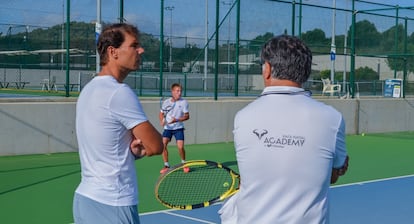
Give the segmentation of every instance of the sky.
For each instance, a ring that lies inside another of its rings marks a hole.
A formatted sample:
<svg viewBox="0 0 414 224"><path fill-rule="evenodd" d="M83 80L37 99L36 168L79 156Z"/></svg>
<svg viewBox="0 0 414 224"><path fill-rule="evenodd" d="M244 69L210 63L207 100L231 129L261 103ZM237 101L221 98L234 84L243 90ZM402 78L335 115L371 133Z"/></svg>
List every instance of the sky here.
<svg viewBox="0 0 414 224"><path fill-rule="evenodd" d="M7 33L11 26L14 32L28 28L48 27L66 22L66 6L67 0L0 0L0 32ZM208 36L212 36L215 23L215 16L216 0L164 0L164 7L171 6L174 10L164 10L164 35L169 35L201 38L205 37L206 1L208 6ZM282 4L276 1L268 0L241 0L241 26L240 33L242 39L249 39L268 32L281 33L285 30L291 31L290 21L292 12L290 4ZM159 35L160 31L160 0L124 0L124 17L127 22L137 25L142 32ZM70 0L70 15L71 21L79 21L93 23L97 20L97 0ZM324 10L318 11L309 7L303 10L303 30L320 27L328 33L332 32L332 10ZM119 0L101 0L101 17L103 22L117 22L119 17ZM301 0L305 4L312 4L331 8L335 2L337 8L351 8L351 0ZM234 39L236 27L236 14L234 9L223 23L221 34L226 36L230 39ZM414 0L365 0L367 1L399 6L403 7L414 6ZM337 12L336 19L336 33L343 33L346 29L344 24L349 24L344 20L351 20L343 15L346 13ZM220 22L228 11L233 0L220 0ZM361 9L370 4L360 4ZM401 9L400 16L407 12ZM394 20L388 20L382 24L387 24ZM414 17L414 10L408 15ZM375 8L387 8L379 5ZM390 25L383 25L385 29Z"/></svg>

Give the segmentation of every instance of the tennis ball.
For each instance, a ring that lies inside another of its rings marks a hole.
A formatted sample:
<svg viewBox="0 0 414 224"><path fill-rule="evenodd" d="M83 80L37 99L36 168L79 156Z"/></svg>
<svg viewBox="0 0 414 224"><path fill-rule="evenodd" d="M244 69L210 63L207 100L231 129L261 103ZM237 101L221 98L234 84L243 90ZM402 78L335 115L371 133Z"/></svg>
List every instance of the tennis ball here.
<svg viewBox="0 0 414 224"><path fill-rule="evenodd" d="M361 133L361 136L365 136L365 133Z"/></svg>
<svg viewBox="0 0 414 224"><path fill-rule="evenodd" d="M223 187L229 187L229 183L227 182L226 181L223 185Z"/></svg>

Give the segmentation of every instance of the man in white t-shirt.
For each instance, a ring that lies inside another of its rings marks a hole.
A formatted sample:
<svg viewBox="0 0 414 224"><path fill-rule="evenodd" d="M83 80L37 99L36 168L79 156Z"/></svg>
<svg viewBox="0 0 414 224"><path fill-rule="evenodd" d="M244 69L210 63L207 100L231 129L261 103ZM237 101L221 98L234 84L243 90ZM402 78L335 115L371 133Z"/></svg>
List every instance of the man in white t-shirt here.
<svg viewBox="0 0 414 224"><path fill-rule="evenodd" d="M81 181L75 192L73 206L74 221L78 224L87 223L128 223L139 224L138 206L138 189L135 164L135 160L144 156L149 156L162 153L163 146L161 135L148 120L136 95L129 86L122 82L131 71L137 70L141 61L141 55L144 51L138 40L139 32L137 28L128 24L112 24L105 28L99 37L97 44L102 69L98 75L83 88L77 101L76 116L76 128L81 166Z"/></svg>
<svg viewBox="0 0 414 224"><path fill-rule="evenodd" d="M267 224L308 224L312 223L323 224L329 221L328 214L329 186L347 171L348 159L345 143L345 125L342 115L332 107L324 104L311 98L310 92L304 90L301 86L308 79L311 72L312 54L309 48L298 38L286 35L282 35L273 38L264 45L261 54L261 58L263 62L262 71L265 87L261 96L241 110L235 116L233 133L237 160L241 179L240 191L225 202L219 213L223 224L250 224L254 223Z"/></svg>
<svg viewBox="0 0 414 224"><path fill-rule="evenodd" d="M172 137L175 137L178 150L181 159L181 163L185 163L186 157L184 146L184 122L190 118L189 111L189 107L188 103L182 96L182 86L178 83L174 83L171 87L171 97L165 100L162 104L159 116L161 127L162 125L164 129L163 134L163 145L164 143L163 158L164 166L160 172L162 174L168 171L170 165L168 159L168 143L171 141ZM189 168L185 166L183 172L189 172Z"/></svg>

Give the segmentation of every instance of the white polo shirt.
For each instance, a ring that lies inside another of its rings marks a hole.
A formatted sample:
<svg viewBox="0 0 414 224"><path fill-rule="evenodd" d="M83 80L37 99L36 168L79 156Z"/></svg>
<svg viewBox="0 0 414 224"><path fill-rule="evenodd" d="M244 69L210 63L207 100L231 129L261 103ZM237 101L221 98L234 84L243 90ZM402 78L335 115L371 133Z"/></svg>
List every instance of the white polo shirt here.
<svg viewBox="0 0 414 224"><path fill-rule="evenodd" d="M258 223L263 224L287 224L306 224L315 223L322 224L328 222L328 192L332 167L341 167L344 163L346 157L345 138L345 125L341 114L332 107L315 100L300 88L288 87L268 87L263 90L263 95L248 105L237 113L234 122L234 141L241 182L240 191L226 202L220 211L223 224L231 223L244 224Z"/></svg>
<svg viewBox="0 0 414 224"><path fill-rule="evenodd" d="M126 84L119 83L111 76L97 76L87 84L81 92L77 102L76 115L76 127L81 165L81 182L75 192L102 203L113 206L125 206L136 205L138 202L138 196L137 181L134 156L130 151L130 145L132 138L132 134L130 130L137 125L147 120L142 107L136 95Z"/></svg>

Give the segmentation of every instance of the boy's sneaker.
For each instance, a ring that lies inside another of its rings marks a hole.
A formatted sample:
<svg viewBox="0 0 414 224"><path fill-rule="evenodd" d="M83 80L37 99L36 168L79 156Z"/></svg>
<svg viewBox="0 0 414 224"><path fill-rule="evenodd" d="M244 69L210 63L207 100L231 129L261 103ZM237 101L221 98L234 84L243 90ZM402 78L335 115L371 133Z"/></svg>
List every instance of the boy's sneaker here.
<svg viewBox="0 0 414 224"><path fill-rule="evenodd" d="M168 166L164 166L164 168L160 170L160 174L162 174L166 173L169 169L171 167Z"/></svg>
<svg viewBox="0 0 414 224"><path fill-rule="evenodd" d="M188 167L184 167L183 170L184 173L186 173L190 172L190 168Z"/></svg>

